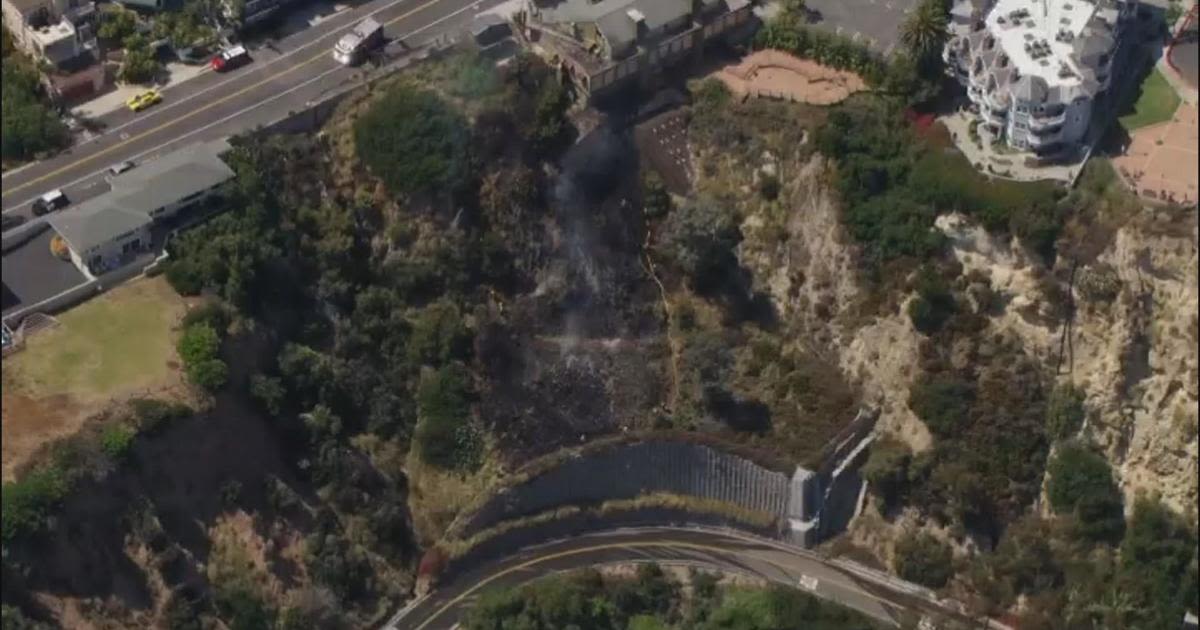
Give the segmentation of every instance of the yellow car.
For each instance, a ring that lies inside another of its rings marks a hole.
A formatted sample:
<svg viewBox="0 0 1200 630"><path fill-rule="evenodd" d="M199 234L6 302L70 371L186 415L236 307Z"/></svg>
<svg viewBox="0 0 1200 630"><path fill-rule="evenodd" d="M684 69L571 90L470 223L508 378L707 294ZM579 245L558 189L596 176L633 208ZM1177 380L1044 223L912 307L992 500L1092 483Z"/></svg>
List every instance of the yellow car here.
<svg viewBox="0 0 1200 630"><path fill-rule="evenodd" d="M151 90L135 96L127 101L127 105L131 111L138 112L162 101L162 97L157 90Z"/></svg>

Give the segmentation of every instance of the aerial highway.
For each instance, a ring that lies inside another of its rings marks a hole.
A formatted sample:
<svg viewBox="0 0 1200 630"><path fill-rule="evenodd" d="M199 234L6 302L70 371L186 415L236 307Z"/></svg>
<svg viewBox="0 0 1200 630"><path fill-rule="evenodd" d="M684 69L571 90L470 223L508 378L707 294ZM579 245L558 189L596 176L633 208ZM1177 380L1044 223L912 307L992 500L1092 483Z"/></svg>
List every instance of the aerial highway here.
<svg viewBox="0 0 1200 630"><path fill-rule="evenodd" d="M561 540L516 551L511 555L458 574L425 597L414 602L391 618L381 630L451 630L480 594L488 589L516 586L546 575L604 565L651 561L744 575L804 590L895 626L907 618L920 620L922 628L956 629L970 622L924 598L887 585L811 553L796 548L727 531L663 527L659 528L619 529Z"/></svg>
<svg viewBox="0 0 1200 630"><path fill-rule="evenodd" d="M106 188L102 175L110 165L129 160L141 162L191 143L226 137L274 121L355 80L362 70L343 67L330 54L336 39L367 15L382 23L390 40L415 48L448 33L461 31L476 14L498 4L500 0L373 0L339 12L314 25L268 46L259 46L251 51L253 63L225 74L207 72L163 91L164 101L137 114L123 108L100 118L101 133L55 156L5 173L2 178L2 212L29 216L31 201L46 191L62 189L74 203L100 193Z"/></svg>

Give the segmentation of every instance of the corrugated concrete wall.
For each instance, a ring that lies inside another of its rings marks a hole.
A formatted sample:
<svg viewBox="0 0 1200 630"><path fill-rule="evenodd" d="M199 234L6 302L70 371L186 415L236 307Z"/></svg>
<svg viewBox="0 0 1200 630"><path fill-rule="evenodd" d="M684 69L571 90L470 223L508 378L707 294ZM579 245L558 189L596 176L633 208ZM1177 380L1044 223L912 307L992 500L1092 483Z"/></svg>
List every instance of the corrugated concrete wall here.
<svg viewBox="0 0 1200 630"><path fill-rule="evenodd" d="M522 484L506 490L483 505L465 524L463 531L465 537L509 519L535 514L566 505L581 505L599 503L610 500L631 499L643 494L668 493L723 501L749 510L781 516L787 514L792 482L788 475L768 470L744 458L719 451L707 446L679 442L649 441L573 458L559 466Z"/></svg>

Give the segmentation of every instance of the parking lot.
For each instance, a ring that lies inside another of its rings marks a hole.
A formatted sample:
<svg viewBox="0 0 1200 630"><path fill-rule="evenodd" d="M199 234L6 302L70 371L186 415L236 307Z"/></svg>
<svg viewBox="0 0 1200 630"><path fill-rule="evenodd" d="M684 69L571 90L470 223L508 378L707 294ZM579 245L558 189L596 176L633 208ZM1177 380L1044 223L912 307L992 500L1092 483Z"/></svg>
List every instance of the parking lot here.
<svg viewBox="0 0 1200 630"><path fill-rule="evenodd" d="M900 29L908 14L917 5L917 0L807 0L806 4L816 27L869 43L871 47L885 54L890 54L899 43Z"/></svg>
<svg viewBox="0 0 1200 630"><path fill-rule="evenodd" d="M85 282L85 277L71 262L58 259L50 252L50 241L55 233L52 229L47 229L26 243L4 254L2 264L3 295L2 308L4 316L16 309L45 300Z"/></svg>

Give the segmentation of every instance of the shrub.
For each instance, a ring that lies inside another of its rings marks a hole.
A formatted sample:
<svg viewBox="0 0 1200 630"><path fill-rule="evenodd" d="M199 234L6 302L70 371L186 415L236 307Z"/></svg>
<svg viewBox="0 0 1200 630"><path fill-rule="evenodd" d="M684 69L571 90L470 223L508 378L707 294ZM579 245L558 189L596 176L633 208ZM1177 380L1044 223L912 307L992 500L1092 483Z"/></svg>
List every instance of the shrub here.
<svg viewBox="0 0 1200 630"><path fill-rule="evenodd" d="M135 398L129 402L140 432L151 432L155 431L168 421L181 419L190 415L194 411L185 404L169 402L147 398Z"/></svg>
<svg viewBox="0 0 1200 630"><path fill-rule="evenodd" d="M407 346L408 360L414 364L441 365L453 359L464 357L470 350L472 335L455 304L446 300L442 300L426 306L418 315L412 324L412 332Z"/></svg>
<svg viewBox="0 0 1200 630"><path fill-rule="evenodd" d="M71 485L69 476L58 466L50 465L30 472L16 481L4 483L0 492L0 533L4 542L9 543L21 536L31 534L43 526L52 506L65 497Z"/></svg>
<svg viewBox="0 0 1200 630"><path fill-rule="evenodd" d="M955 298L943 279L932 270L924 269L919 274L917 284L917 296L908 304L908 314L915 329L924 334L929 335L938 331L953 316L957 309Z"/></svg>
<svg viewBox="0 0 1200 630"><path fill-rule="evenodd" d="M117 461L124 459L128 454L136 435L133 429L121 423L114 423L104 428L100 436L101 448L106 455Z"/></svg>
<svg viewBox="0 0 1200 630"><path fill-rule="evenodd" d="M470 464L471 454L459 451L464 445L464 432L470 421L469 394L466 371L458 365L452 364L435 371L423 373L417 394L419 419L414 436L418 452L427 463L446 469L454 469L463 464Z"/></svg>
<svg viewBox="0 0 1200 630"><path fill-rule="evenodd" d="M184 329L189 329L195 325L203 324L209 326L217 333L218 337L222 336L226 333L230 320L230 313L223 304L214 300L209 300L200 305L190 309L184 316L181 324Z"/></svg>
<svg viewBox="0 0 1200 630"><path fill-rule="evenodd" d="M255 373L250 380L250 393L252 397L262 408L265 412L272 416L278 416L282 410L282 405L286 396L286 391L280 378Z"/></svg>
<svg viewBox="0 0 1200 630"><path fill-rule="evenodd" d="M1062 446L1048 465L1047 497L1054 510L1059 513L1074 513L1077 518L1077 525L1080 535L1092 540L1115 542L1120 539L1124 525L1124 518L1121 495L1113 477L1111 467L1103 456L1075 443L1069 443Z"/></svg>
<svg viewBox="0 0 1200 630"><path fill-rule="evenodd" d="M216 357L220 344L220 339L215 329L209 323L199 323L186 327L177 345L178 353L185 365L190 365Z"/></svg>
<svg viewBox="0 0 1200 630"><path fill-rule="evenodd" d="M912 459L912 452L906 444L890 436L883 436L871 445L870 453L862 468L862 475L883 501L885 510L897 504L907 488L909 466Z"/></svg>
<svg viewBox="0 0 1200 630"><path fill-rule="evenodd" d="M1056 386L1051 392L1047 402L1046 415L1046 423L1047 433L1052 439L1059 440L1066 439L1078 433L1086 414L1084 403L1084 393L1068 383Z"/></svg>
<svg viewBox="0 0 1200 630"><path fill-rule="evenodd" d="M903 579L934 588L940 588L946 585L953 574L953 559L951 547L937 538L925 532L910 533L904 535L896 542L894 564L895 573Z"/></svg>
<svg viewBox="0 0 1200 630"><path fill-rule="evenodd" d="M455 110L433 93L406 84L393 87L353 124L357 156L393 193L408 194L454 189L466 176L467 166L468 124Z"/></svg>
<svg viewBox="0 0 1200 630"><path fill-rule="evenodd" d="M968 423L968 416L976 396L975 385L958 377L940 375L916 384L910 392L909 405L934 435L943 438L953 436Z"/></svg>
<svg viewBox="0 0 1200 630"><path fill-rule="evenodd" d="M207 359L188 366L186 371L189 379L192 383L212 392L219 390L228 380L228 368L225 362L219 359Z"/></svg>

